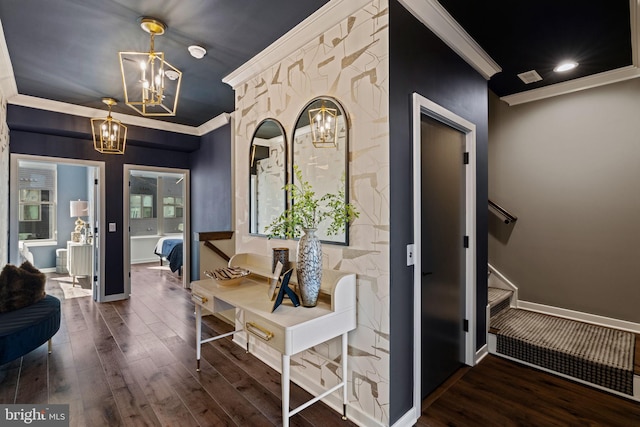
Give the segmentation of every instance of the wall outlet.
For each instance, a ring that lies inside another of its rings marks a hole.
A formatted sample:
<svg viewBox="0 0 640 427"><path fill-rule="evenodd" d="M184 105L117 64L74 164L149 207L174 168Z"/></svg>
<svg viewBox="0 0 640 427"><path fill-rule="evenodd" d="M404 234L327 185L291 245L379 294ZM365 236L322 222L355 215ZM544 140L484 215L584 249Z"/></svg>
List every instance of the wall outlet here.
<svg viewBox="0 0 640 427"><path fill-rule="evenodd" d="M407 246L407 266L413 266L415 261L415 248L414 244L410 244L408 245Z"/></svg>

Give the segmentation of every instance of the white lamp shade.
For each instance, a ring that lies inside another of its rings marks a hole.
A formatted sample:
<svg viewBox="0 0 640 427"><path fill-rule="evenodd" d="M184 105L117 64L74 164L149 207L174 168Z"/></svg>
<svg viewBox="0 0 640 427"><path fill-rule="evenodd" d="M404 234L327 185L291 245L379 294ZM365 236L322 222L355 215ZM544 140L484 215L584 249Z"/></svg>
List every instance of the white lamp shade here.
<svg viewBox="0 0 640 427"><path fill-rule="evenodd" d="M88 216L88 202L86 201L76 200L78 201L71 201L70 204L70 217L75 217Z"/></svg>

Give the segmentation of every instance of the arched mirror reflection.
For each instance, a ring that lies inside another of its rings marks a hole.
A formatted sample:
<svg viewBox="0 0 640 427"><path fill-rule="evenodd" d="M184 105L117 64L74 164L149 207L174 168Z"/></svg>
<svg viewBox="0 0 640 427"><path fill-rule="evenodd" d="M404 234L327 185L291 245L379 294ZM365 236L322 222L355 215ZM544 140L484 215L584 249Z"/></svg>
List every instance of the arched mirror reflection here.
<svg viewBox="0 0 640 427"><path fill-rule="evenodd" d="M337 100L329 97L320 97L313 100L305 106L298 117L294 130L292 159L293 165L299 172L303 181L307 181L317 196L321 197L326 194L343 195L345 203L349 203L348 190L348 121L344 110ZM348 222L345 226L344 230L332 235L328 231L329 221L318 224L317 235L323 242L348 245ZM300 184L297 177L293 173L292 184Z"/></svg>
<svg viewBox="0 0 640 427"><path fill-rule="evenodd" d="M273 119L266 119L258 124L251 141L250 151L249 208L249 233L254 234L265 235L265 229L286 207L286 195L283 189L287 180L287 174L286 170L287 160L286 139L284 130L280 123Z"/></svg>

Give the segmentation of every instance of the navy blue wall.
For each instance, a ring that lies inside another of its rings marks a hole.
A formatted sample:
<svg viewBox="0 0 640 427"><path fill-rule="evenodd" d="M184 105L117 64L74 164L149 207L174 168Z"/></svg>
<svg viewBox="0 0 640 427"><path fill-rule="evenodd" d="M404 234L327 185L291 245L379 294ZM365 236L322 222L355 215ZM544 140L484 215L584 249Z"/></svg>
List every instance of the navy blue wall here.
<svg viewBox="0 0 640 427"><path fill-rule="evenodd" d="M231 187L231 173L232 169L231 154L231 125L226 125L202 137L200 149L191 154L191 204L199 209L191 209L191 229L193 233L216 231L227 231L232 230L231 211L232 202ZM194 238L192 244L191 276L193 281L199 279L199 242Z"/></svg>
<svg viewBox="0 0 640 427"><path fill-rule="evenodd" d="M117 223L117 232L107 233L106 224L102 228L102 239L106 252L105 279L105 295L119 294L124 292L123 273L123 164L129 164L190 169L188 148L192 150L199 147L199 137L130 126L128 132L136 138L128 141L125 155L104 155L94 150L89 119L80 117L9 105L6 119L10 130L10 153L100 161L105 163L106 180L105 184L106 194L106 223ZM148 148L150 144L157 139L165 149ZM199 211L199 206L192 204L192 211ZM230 180L225 185L230 186Z"/></svg>
<svg viewBox="0 0 640 427"><path fill-rule="evenodd" d="M406 245L413 242L412 127L412 93L417 92L476 125L477 135L477 268L477 349L485 345L486 335L485 310L487 299L487 181L488 105L488 92L486 80L465 62L395 0L390 1L390 84L390 216L391 222L390 275L390 347L391 380L390 387L390 424L394 423L412 407L413 391L413 299L411 293L413 281L413 267L406 267Z"/></svg>

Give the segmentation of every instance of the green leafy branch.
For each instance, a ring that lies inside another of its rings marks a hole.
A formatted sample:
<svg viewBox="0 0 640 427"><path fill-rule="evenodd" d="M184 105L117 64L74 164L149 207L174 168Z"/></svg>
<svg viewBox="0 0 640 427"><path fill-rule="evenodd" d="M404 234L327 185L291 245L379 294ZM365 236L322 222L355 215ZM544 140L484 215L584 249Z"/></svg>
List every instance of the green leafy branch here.
<svg viewBox="0 0 640 427"><path fill-rule="evenodd" d="M287 192L289 199L289 207L276 218L265 229L269 238L276 237L294 238L300 236L303 229L315 228L327 218L332 218L327 230L327 235L335 235L345 230L346 224L359 217L359 213L353 204L345 202L344 176L340 190L336 193L328 193L318 199L309 182L304 180L299 167L295 164L294 173L299 184L287 184L282 188Z"/></svg>

